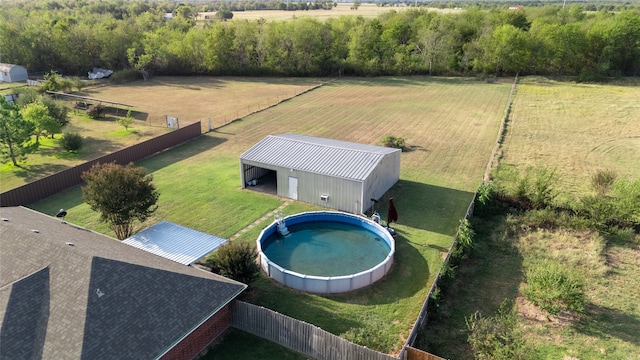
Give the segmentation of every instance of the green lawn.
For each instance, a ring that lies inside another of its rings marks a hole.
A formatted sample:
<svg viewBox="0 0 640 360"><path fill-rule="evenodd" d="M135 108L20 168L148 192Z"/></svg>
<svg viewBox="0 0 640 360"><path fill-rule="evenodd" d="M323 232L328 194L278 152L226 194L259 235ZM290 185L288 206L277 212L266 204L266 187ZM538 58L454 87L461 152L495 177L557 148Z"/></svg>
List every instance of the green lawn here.
<svg viewBox="0 0 640 360"><path fill-rule="evenodd" d="M509 80L490 85L473 79L414 77L410 78L346 79L334 82L205 135L185 145L162 153L139 163L153 175L160 194L158 211L142 228L161 220L166 220L223 237L230 237L282 204L284 200L276 197L241 189L239 173L239 155L266 135L291 132L370 144L376 144L386 135L405 137L412 150L402 154L401 179L384 197L393 196L399 213L395 263L389 275L369 288L338 296L319 296L292 291L262 277L252 284L244 296L246 300L313 324L333 333L386 353L397 354L410 332L433 280L451 243L459 221L463 216L483 173L490 154L511 85ZM37 210L52 215L62 207L68 210L67 221L107 234L113 234L82 201L78 186L31 206ZM269 219L240 236L237 241L254 242L261 228L273 220ZM283 209L286 214L318 208L295 202ZM385 216L386 208L379 211Z"/></svg>

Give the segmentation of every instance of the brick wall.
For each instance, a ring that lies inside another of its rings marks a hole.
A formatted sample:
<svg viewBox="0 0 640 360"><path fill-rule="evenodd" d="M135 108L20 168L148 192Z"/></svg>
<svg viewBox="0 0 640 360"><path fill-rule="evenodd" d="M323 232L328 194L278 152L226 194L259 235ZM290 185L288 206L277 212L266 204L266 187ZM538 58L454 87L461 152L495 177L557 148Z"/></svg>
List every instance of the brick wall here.
<svg viewBox="0 0 640 360"><path fill-rule="evenodd" d="M183 340L175 346L166 354L160 359L165 360L191 360L210 344L231 325L231 319L229 305L226 305Z"/></svg>

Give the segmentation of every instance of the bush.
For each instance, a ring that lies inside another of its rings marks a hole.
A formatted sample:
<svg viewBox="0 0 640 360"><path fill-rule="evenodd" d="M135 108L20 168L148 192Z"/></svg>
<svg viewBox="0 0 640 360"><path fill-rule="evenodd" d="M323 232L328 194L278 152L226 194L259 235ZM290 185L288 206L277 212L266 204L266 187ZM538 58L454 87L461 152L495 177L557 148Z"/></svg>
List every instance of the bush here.
<svg viewBox="0 0 640 360"><path fill-rule="evenodd" d="M65 133L61 139L60 138L60 143L63 148L68 151L77 151L81 149L83 142L82 137L77 133Z"/></svg>
<svg viewBox="0 0 640 360"><path fill-rule="evenodd" d="M402 151L406 151L406 147L405 140L404 138L400 138L393 136L386 136L381 140L381 144L386 147L389 147L401 149Z"/></svg>
<svg viewBox="0 0 640 360"><path fill-rule="evenodd" d="M578 270L569 267L556 261L546 260L542 260L531 265L525 274L527 285L524 290L525 297L535 305L546 311L552 315L556 315L564 310L568 310L580 313L584 310L585 297L584 294L584 281Z"/></svg>
<svg viewBox="0 0 640 360"><path fill-rule="evenodd" d="M616 172L610 171L605 171L601 170L592 176L591 180L591 184L598 197L605 197L609 192L613 186L617 178Z"/></svg>
<svg viewBox="0 0 640 360"><path fill-rule="evenodd" d="M127 130L129 129L129 128L133 123L133 118L131 115L131 111L129 110L126 117L122 118L119 118L117 121L118 124L122 126Z"/></svg>
<svg viewBox="0 0 640 360"><path fill-rule="evenodd" d="M472 349L475 359L510 360L527 359L529 352L523 339L522 334L517 325L517 315L513 306L505 300L500 306L495 316L491 317L484 317L477 311L469 317L465 319L466 325L469 332L467 340Z"/></svg>
<svg viewBox="0 0 640 360"><path fill-rule="evenodd" d="M260 270L259 266L256 262L256 247L250 243L236 241L234 242L229 242L221 247L210 256L205 262L211 266L213 272L246 284L252 282L258 275Z"/></svg>
<svg viewBox="0 0 640 360"><path fill-rule="evenodd" d="M139 72L133 69L128 69L126 70L122 70L116 71L109 77L109 81L115 84L119 84L123 83L137 80L142 79L142 77Z"/></svg>
<svg viewBox="0 0 640 360"><path fill-rule="evenodd" d="M106 110L105 106L101 104L94 104L90 106L89 107L86 112L88 116L92 118L93 119L99 119Z"/></svg>

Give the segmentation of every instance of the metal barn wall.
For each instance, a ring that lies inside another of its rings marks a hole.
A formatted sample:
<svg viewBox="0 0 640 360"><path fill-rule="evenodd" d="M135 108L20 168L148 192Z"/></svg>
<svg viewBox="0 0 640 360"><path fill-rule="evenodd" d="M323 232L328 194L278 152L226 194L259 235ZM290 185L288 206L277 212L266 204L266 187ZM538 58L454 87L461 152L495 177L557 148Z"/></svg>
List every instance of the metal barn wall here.
<svg viewBox="0 0 640 360"><path fill-rule="evenodd" d="M401 151L398 151L384 156L371 174L366 178L364 186L364 198L365 205L364 209L368 209L372 204L370 198L379 199L399 180Z"/></svg>
<svg viewBox="0 0 640 360"><path fill-rule="evenodd" d="M362 209L362 182L354 180L339 178L292 169L278 168L277 174L278 188L278 196L289 198L289 177L294 177L298 179L298 200L304 202L318 205L333 209L360 214ZM327 201L320 200L323 194L328 195Z"/></svg>

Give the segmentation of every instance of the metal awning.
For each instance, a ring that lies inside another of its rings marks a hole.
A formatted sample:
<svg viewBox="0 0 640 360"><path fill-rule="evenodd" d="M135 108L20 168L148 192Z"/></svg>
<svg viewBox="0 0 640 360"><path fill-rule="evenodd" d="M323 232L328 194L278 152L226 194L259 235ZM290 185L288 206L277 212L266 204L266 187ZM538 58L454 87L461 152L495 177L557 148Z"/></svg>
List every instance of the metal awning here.
<svg viewBox="0 0 640 360"><path fill-rule="evenodd" d="M185 265L191 265L227 242L227 240L183 226L166 221L162 221L122 241L126 244Z"/></svg>

